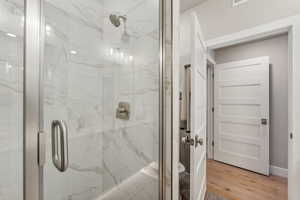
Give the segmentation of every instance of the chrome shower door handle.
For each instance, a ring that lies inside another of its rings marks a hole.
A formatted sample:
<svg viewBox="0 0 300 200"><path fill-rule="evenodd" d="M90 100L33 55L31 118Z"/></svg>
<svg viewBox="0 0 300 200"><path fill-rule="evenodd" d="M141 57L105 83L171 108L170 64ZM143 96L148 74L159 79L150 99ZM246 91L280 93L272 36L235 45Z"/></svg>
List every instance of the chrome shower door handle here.
<svg viewBox="0 0 300 200"><path fill-rule="evenodd" d="M53 120L51 126L51 133L52 153L52 160L55 167L61 172L65 172L67 169L69 164L68 153L68 131L66 123L62 120Z"/></svg>

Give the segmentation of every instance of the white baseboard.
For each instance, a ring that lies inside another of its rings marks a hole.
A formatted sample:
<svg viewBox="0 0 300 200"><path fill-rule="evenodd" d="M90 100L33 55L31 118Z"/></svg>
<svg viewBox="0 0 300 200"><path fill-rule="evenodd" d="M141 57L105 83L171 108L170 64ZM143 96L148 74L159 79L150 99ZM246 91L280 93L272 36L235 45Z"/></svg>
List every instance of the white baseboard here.
<svg viewBox="0 0 300 200"><path fill-rule="evenodd" d="M273 175L284 177L286 177L287 179L288 175L288 169L282 168L275 166L271 165L270 168L270 173Z"/></svg>

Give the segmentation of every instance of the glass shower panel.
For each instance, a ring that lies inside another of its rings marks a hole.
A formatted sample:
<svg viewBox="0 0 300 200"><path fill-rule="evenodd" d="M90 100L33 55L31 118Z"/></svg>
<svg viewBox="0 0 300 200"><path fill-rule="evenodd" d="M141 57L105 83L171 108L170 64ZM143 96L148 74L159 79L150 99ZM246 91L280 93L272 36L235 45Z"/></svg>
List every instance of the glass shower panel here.
<svg viewBox="0 0 300 200"><path fill-rule="evenodd" d="M22 166L23 168L22 159L23 111L23 38L24 16L24 4L23 0L8 0L4 1L0 1L0 200L21 200L23 196L22 191Z"/></svg>
<svg viewBox="0 0 300 200"><path fill-rule="evenodd" d="M49 200L75 200L108 199L157 200L159 196L158 159L159 151L159 0L49 0L44 2L45 28L44 61L44 130L48 133L46 164L44 168L44 199ZM54 120L63 120L68 128L68 152L69 166L65 172L60 172L52 163L51 125Z"/></svg>

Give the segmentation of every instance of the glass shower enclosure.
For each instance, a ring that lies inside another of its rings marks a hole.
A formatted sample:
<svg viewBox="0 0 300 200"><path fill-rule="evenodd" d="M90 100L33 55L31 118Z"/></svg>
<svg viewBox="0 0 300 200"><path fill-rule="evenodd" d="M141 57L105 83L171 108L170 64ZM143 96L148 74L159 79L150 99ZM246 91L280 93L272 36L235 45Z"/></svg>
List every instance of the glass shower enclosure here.
<svg viewBox="0 0 300 200"><path fill-rule="evenodd" d="M163 180L165 169L162 160L165 156L162 102L166 103L164 99L163 79L165 71L163 67L164 59L163 23L163 1L157 0L0 0L0 158L0 200L7 200L120 200L161 200L166 189Z"/></svg>
<svg viewBox="0 0 300 200"><path fill-rule="evenodd" d="M100 198L107 199L158 199L158 179L148 178L143 170L148 171L147 167L157 165L158 155L159 129L158 125L159 75L159 39L159 0L134 1L106 0L102 1L86 0L73 1L67 0L51 0L44 2L45 29L43 85L43 125L45 133L54 128L53 120L62 120L68 132L68 153L64 152L69 162L63 170L59 162L56 167L51 160L55 159L52 154L51 134L46 135L46 161L44 167L44 194L45 200L75 199L84 200Z"/></svg>

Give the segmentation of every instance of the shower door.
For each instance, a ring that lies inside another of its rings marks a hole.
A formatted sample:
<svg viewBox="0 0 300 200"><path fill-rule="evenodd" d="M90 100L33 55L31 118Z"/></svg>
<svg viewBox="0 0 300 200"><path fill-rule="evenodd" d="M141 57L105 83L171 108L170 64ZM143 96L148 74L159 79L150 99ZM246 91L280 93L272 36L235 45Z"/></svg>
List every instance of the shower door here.
<svg viewBox="0 0 300 200"><path fill-rule="evenodd" d="M48 0L43 2L43 15L45 20L42 25L44 34L43 52L42 97L42 113L41 117L46 146L46 157L43 169L43 199L48 200L81 200L108 199L123 200L130 199L143 200L159 199L158 157L159 153L159 55L159 0Z"/></svg>
<svg viewBox="0 0 300 200"><path fill-rule="evenodd" d="M9 0L3 1L0 1L0 200L22 200L22 179L23 181L22 164L23 158L22 154L23 126L23 70L23 50L24 6L24 0Z"/></svg>

